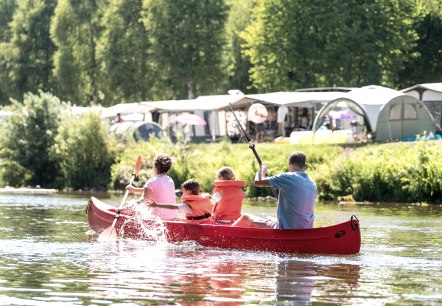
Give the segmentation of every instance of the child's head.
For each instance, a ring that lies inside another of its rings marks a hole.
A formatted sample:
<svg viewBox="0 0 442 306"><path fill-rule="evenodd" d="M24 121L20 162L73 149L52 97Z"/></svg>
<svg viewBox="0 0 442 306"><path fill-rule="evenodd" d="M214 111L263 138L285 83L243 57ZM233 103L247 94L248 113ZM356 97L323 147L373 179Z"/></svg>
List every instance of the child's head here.
<svg viewBox="0 0 442 306"><path fill-rule="evenodd" d="M169 170L171 168L172 162L171 158L166 154L165 153L161 153L157 155L154 160L154 166L157 174L166 174Z"/></svg>
<svg viewBox="0 0 442 306"><path fill-rule="evenodd" d="M219 180L235 180L235 174L232 168L228 167L222 167L217 171L217 175Z"/></svg>
<svg viewBox="0 0 442 306"><path fill-rule="evenodd" d="M200 192L200 185L196 179L189 179L182 184L182 190L184 195L198 195Z"/></svg>

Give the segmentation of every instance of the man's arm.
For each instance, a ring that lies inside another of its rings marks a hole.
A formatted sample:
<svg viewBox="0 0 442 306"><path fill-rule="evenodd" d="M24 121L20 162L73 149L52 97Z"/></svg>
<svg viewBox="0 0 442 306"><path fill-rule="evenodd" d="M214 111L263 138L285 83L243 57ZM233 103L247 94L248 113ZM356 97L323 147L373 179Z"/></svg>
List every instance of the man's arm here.
<svg viewBox="0 0 442 306"><path fill-rule="evenodd" d="M261 168L262 169L258 170L255 176L254 182L254 186L259 187L271 187L271 185L267 177L266 176L267 165L264 163L262 163Z"/></svg>
<svg viewBox="0 0 442 306"><path fill-rule="evenodd" d="M254 180L254 186L259 187L271 187L271 185L268 179L269 178L264 178L260 180Z"/></svg>

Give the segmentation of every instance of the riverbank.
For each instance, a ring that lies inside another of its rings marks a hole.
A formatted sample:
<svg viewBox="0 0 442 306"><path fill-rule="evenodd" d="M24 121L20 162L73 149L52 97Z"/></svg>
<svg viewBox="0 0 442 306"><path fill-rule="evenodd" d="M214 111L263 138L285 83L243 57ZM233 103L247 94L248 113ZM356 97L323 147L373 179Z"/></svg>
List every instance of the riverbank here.
<svg viewBox="0 0 442 306"><path fill-rule="evenodd" d="M3 187L5 188L0 188L0 194L54 194L59 192L59 190L55 189L36 188L22 187L18 188L10 187Z"/></svg>

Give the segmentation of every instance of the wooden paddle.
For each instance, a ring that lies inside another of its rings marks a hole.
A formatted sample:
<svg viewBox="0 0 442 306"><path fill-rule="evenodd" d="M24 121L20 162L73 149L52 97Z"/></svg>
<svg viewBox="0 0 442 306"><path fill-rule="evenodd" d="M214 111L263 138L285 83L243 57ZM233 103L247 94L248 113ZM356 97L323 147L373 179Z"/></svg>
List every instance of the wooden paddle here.
<svg viewBox="0 0 442 306"><path fill-rule="evenodd" d="M129 193L129 190L126 190L125 194L119 208L117 209L115 217L113 221L112 225L102 232L97 239L97 241L103 242L108 241L116 241L117 239L117 233L115 227L115 225L120 215L122 208L123 208ZM138 156L136 162L134 172L130 180L129 185L131 185L132 184L140 169L141 168L142 160L141 156Z"/></svg>
<svg viewBox="0 0 442 306"><path fill-rule="evenodd" d="M237 122L243 135L246 139L249 145L249 147L252 151L255 156L256 160L257 160L260 167L261 169L262 165L262 161L257 152L255 148L255 144L253 143L238 119L234 111L231 103L229 102L230 109L233 115ZM273 189L272 187L272 190L276 199L278 199L278 195L279 193L277 189Z"/></svg>

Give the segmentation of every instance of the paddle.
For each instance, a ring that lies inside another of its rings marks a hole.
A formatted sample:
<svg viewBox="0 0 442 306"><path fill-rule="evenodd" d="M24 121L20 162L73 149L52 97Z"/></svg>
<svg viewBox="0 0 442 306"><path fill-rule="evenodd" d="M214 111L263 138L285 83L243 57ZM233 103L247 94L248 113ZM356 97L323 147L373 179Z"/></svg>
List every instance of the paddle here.
<svg viewBox="0 0 442 306"><path fill-rule="evenodd" d="M234 111L231 103L229 102L230 109L235 119L238 124L243 135L246 139L249 145L249 147L252 151L256 158L261 169L262 165L262 161L257 152L255 148L255 144L253 143L248 135L242 126L236 115ZM277 200L278 198L278 191L272 188L272 190Z"/></svg>
<svg viewBox="0 0 442 306"><path fill-rule="evenodd" d="M230 109L235 119L238 124L243 135L246 139L249 145L249 147L252 151L256 158L260 167L261 167L262 163L262 161L257 152L255 148L255 146L252 142L250 138L242 126L236 115L234 111L231 103L229 102Z"/></svg>
<svg viewBox="0 0 442 306"><path fill-rule="evenodd" d="M117 233L115 227L115 225L120 215L122 209L125 203L129 193L129 190L126 190L125 194L119 208L117 209L115 217L113 221L112 225L102 232L96 240L102 242L107 241L116 241L117 239ZM138 156L135 165L134 173L133 173L129 183L130 186L132 184L140 169L141 168L142 160L141 156Z"/></svg>

